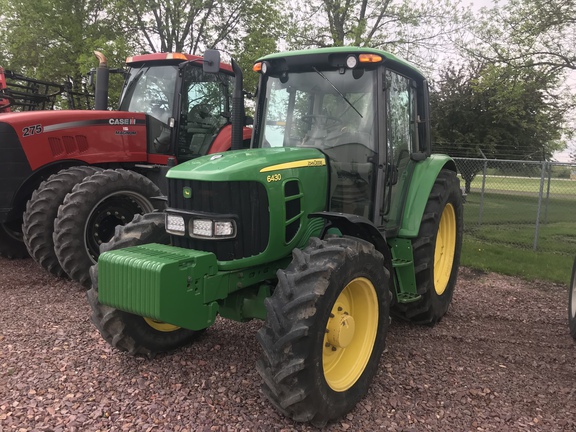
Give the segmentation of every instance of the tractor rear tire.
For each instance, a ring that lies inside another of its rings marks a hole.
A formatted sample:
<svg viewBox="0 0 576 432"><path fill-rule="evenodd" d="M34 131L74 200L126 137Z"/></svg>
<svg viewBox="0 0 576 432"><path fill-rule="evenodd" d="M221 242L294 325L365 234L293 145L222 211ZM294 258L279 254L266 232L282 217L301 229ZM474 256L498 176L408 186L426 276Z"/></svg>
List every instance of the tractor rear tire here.
<svg viewBox="0 0 576 432"><path fill-rule="evenodd" d="M416 276L417 293L422 297L413 303L398 303L393 310L394 314L413 322L432 326L439 322L446 313L451 303L457 279L462 246L463 226L463 206L462 195L458 179L455 172L447 170L441 170L433 186L425 208L418 236L412 243Z"/></svg>
<svg viewBox="0 0 576 432"><path fill-rule="evenodd" d="M371 244L359 239L345 237L322 240L312 238L308 247L294 250L292 263L285 269L277 271L278 283L272 296L265 300L267 318L257 335L264 353L257 365L257 369L264 382L262 386L263 393L280 412L296 421L309 422L319 427L346 414L366 394L378 367L379 360L384 349L389 325L390 289L390 275L384 264L384 258Z"/></svg>
<svg viewBox="0 0 576 432"><path fill-rule="evenodd" d="M569 327L571 336L576 340L576 258L572 269L572 273L571 280L569 288L568 311Z"/></svg>
<svg viewBox="0 0 576 432"><path fill-rule="evenodd" d="M62 268L55 253L53 237L54 229L54 222L57 216L59 207L63 202L67 194L71 192L74 186L87 177L97 172L100 168L89 166L77 166L62 170L51 176L35 190L27 204L23 217L23 240L30 255L38 264L51 273L59 277L66 277L66 273Z"/></svg>
<svg viewBox="0 0 576 432"><path fill-rule="evenodd" d="M0 256L10 259L22 259L28 257L29 255L25 245L23 241L21 229L22 225L21 221L14 221L16 222L0 223Z"/></svg>
<svg viewBox="0 0 576 432"><path fill-rule="evenodd" d="M139 355L152 358L158 353L170 351L181 346L191 343L202 331L194 331L185 329L165 323L159 322L103 305L98 300L98 265L96 264L90 270L92 287L87 293L89 303L92 309L91 319L104 339L111 345L121 351L125 351L135 356ZM164 213L151 213L143 215L136 215L131 223L124 226L117 226L115 234L111 241L102 245L101 252L150 243L169 244L169 236L165 230Z"/></svg>
<svg viewBox="0 0 576 432"><path fill-rule="evenodd" d="M90 287L89 268L95 264L100 253L99 246L112 238L116 226L130 222L136 214L145 214L164 207L164 201L151 199L161 195L160 189L149 179L135 172L121 169L105 170L94 174L75 186L59 208L57 217L54 224L54 247L60 265L72 280L79 282L86 287Z"/></svg>

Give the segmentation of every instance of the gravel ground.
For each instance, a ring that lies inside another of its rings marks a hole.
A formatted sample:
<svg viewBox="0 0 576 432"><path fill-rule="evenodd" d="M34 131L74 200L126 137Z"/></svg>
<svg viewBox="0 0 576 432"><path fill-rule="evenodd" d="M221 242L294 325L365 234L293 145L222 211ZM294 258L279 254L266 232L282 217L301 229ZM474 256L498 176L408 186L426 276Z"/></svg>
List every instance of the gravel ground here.
<svg viewBox="0 0 576 432"><path fill-rule="evenodd" d="M260 322L242 324L220 320L193 345L174 353L150 361L115 351L103 341L89 319L90 312L85 293L79 285L52 277L36 266L32 260L11 261L0 259L0 431L313 431L313 426L293 422L279 415L259 392L260 379L254 366L260 352L255 338ZM493 274L480 274L462 268L452 307L442 322L433 329L393 321L378 374L366 398L348 415L324 429L330 431L564 431L576 431L576 345L568 334L566 311L566 286L531 282Z"/></svg>

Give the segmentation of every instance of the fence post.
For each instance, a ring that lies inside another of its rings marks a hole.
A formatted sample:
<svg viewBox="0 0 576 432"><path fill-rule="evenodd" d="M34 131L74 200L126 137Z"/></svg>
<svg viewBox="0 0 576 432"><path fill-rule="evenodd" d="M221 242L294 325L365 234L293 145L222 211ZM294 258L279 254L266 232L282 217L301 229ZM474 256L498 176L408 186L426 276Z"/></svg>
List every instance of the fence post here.
<svg viewBox="0 0 576 432"><path fill-rule="evenodd" d="M552 163L548 163L547 166L547 187L546 196L545 207L544 224L547 225L548 221L548 213L549 201L551 184L552 168Z"/></svg>
<svg viewBox="0 0 576 432"><path fill-rule="evenodd" d="M539 193L538 198L538 204L536 220L535 231L533 250L535 251L537 250L540 219L541 209L543 195L545 176L547 162L543 160L541 168L541 177Z"/></svg>
<svg viewBox="0 0 576 432"><path fill-rule="evenodd" d="M483 171L483 175L481 193L480 201L479 216L479 226L482 225L483 209L485 187L487 172L487 160L484 161Z"/></svg>

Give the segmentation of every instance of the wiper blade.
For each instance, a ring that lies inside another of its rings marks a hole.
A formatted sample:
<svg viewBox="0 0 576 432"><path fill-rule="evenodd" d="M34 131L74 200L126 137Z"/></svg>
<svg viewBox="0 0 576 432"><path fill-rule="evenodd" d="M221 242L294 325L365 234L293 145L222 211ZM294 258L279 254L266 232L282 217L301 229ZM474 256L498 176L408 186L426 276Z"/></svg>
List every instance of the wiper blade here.
<svg viewBox="0 0 576 432"><path fill-rule="evenodd" d="M329 83L332 87L342 98L345 102L347 102L350 107L362 118L364 117L362 115L354 106L338 88L323 74L315 67L313 67L313 70Z"/></svg>

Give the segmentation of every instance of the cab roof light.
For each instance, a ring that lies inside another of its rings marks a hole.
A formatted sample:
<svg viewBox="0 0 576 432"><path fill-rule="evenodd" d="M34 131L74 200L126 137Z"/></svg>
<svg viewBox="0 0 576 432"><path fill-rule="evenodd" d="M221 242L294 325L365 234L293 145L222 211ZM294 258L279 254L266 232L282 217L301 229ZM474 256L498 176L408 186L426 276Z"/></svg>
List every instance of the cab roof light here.
<svg viewBox="0 0 576 432"><path fill-rule="evenodd" d="M383 60L382 56L375 54L360 54L359 57L359 62L364 63L377 63L382 61Z"/></svg>
<svg viewBox="0 0 576 432"><path fill-rule="evenodd" d="M168 59L176 59L187 60L187 56L181 53L168 53L166 57Z"/></svg>
<svg viewBox="0 0 576 432"><path fill-rule="evenodd" d="M262 70L262 62L258 62L253 65L253 71L256 72L261 72Z"/></svg>

